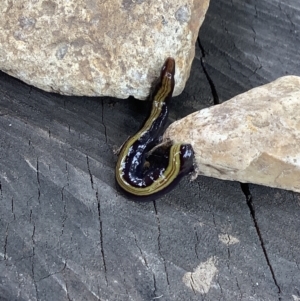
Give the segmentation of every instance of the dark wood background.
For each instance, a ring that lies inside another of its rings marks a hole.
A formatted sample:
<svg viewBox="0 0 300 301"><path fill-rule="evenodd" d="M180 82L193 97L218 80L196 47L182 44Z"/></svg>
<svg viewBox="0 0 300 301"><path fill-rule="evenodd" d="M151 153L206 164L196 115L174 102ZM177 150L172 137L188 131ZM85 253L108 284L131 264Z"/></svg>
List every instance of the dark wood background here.
<svg viewBox="0 0 300 301"><path fill-rule="evenodd" d="M0 300L125 300L300 300L300 194L256 185L249 185L253 200L247 200L238 183L202 177L191 183L186 177L174 191L161 199L150 203L134 203L120 196L115 188L114 171L116 160L112 150L138 129L147 114L146 103L131 99L127 101L108 98L69 97L47 93L27 85L5 74L0 72L0 287ZM200 32L190 78L183 93L173 99L170 122L183 117L192 112L225 101L238 94L287 74L300 75L300 49L300 0L242 0L212 0L205 20ZM195 271L198 266L213 259L217 271L206 292L194 290L184 284L183 278L186 273ZM237 243L223 242L222 237L237 239Z"/></svg>

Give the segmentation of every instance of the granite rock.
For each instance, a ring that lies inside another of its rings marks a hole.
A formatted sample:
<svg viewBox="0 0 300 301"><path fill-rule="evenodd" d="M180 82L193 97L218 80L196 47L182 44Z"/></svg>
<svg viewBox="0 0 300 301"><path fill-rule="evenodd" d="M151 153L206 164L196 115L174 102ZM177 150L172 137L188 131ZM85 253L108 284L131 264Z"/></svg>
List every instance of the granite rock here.
<svg viewBox="0 0 300 301"><path fill-rule="evenodd" d="M168 138L176 142L190 143L193 147L195 152L195 163L197 167L197 175L203 175L228 180L234 180L242 182L248 182L300 192L300 77L292 76L285 76L265 85L255 88L237 96L223 103L194 113L170 125L163 138Z"/></svg>
<svg viewBox="0 0 300 301"><path fill-rule="evenodd" d="M71 0L67 1L55 0L22 0L16 1L2 0L0 4L1 17L0 22L0 69L5 72L43 90L69 95L110 96L125 98L131 95L139 99L145 99L153 81L158 75L166 57L171 56L175 58L177 63L176 74L176 88L173 95L180 95L189 76L191 65L195 51L195 42L209 4L209 0L188 0L184 2L177 0L172 1L120 0Z"/></svg>

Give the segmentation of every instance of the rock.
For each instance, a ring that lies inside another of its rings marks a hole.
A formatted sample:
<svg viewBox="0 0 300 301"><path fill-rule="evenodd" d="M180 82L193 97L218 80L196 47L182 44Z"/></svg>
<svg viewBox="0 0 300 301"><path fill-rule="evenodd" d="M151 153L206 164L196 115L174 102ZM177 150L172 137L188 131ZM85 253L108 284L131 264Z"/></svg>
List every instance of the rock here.
<svg viewBox="0 0 300 301"><path fill-rule="evenodd" d="M175 95L180 94L189 76L191 64L194 57L195 43L199 28L202 23L210 0L190 0L183 2L179 0L169 1L117 0L104 1L100 0L71 0L67 1L49 0L17 1L0 1L1 16L0 21L0 69L7 73L41 89L68 95L107 96L126 98L131 95L139 99L146 98L153 80L157 77L164 61L169 56L173 56L177 61Z"/></svg>
<svg viewBox="0 0 300 301"><path fill-rule="evenodd" d="M300 77L292 76L286 76L263 86L255 88L245 93L239 95L221 104L194 113L170 125L163 138L168 138L176 142L190 143L193 147L195 152L195 161L197 168L197 175L203 175L228 180L234 180L242 182L248 182L300 192Z"/></svg>

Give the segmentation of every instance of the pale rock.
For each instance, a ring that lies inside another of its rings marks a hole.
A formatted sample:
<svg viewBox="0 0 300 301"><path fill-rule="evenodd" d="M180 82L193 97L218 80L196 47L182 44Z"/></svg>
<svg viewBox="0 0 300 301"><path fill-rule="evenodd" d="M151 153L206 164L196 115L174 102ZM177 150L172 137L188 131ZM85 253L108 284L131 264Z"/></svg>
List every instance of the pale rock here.
<svg viewBox="0 0 300 301"><path fill-rule="evenodd" d="M16 1L0 0L0 69L5 72L43 90L69 95L105 96L113 96L121 98L126 98L131 95L139 99L144 99L149 94L149 90L154 79L159 75L162 64L168 56L174 57L177 63L176 74L176 88L173 95L180 95L189 76L191 65L195 51L195 42L209 4L209 0L188 0L183 2L179 0L164 0L160 1L132 0L21 0Z"/></svg>
<svg viewBox="0 0 300 301"><path fill-rule="evenodd" d="M197 175L203 175L228 180L255 183L300 192L300 77L292 76L286 76L263 86L255 88L245 93L239 95L219 105L201 110L171 124L165 133L164 138L168 138L176 142L191 143L195 152L195 161L197 169Z"/></svg>

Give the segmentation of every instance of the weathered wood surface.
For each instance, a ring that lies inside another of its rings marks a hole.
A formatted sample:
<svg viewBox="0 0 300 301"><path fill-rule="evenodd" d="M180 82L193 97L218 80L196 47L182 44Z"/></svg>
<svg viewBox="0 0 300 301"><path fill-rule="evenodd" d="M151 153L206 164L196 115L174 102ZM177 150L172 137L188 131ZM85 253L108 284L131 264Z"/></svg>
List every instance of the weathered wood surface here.
<svg viewBox="0 0 300 301"><path fill-rule="evenodd" d="M185 178L176 190L165 197L152 203L135 203L125 199L116 192L114 181L114 168L116 160L112 150L137 129L147 113L145 103L104 98L65 97L40 91L1 73L0 84L0 300L227 300L300 300L300 245L299 240L300 218L300 194L250 184L253 200L248 202L238 183L202 177L191 183ZM246 1L212 0L205 22L200 31L197 51L188 85L181 96L174 98L170 120L182 117L189 113L228 99L253 87L266 83L286 74L300 75L299 0L281 1L272 0Z"/></svg>

